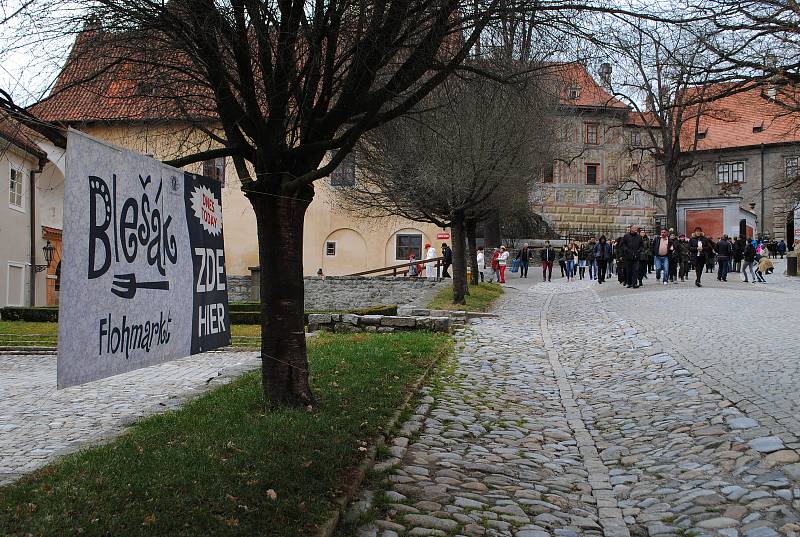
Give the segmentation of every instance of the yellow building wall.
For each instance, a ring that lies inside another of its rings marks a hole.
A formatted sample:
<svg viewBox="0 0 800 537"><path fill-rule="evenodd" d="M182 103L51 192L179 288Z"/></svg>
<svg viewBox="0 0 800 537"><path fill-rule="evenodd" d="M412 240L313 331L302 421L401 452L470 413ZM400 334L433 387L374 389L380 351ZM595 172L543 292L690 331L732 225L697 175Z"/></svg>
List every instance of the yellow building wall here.
<svg viewBox="0 0 800 537"><path fill-rule="evenodd" d="M364 218L338 208L332 198L332 190L327 179L321 179L315 185L315 197L306 214L304 234L304 274L313 276L321 267L325 275L332 276L346 275L403 263L408 259L396 259L396 235L401 234L417 234L422 236L422 244L429 243L434 245L440 255L442 242L450 244L450 239L436 239L439 233L450 233L434 225L415 222L400 218ZM327 256L325 249L328 241L336 242L336 256Z"/></svg>
<svg viewBox="0 0 800 537"><path fill-rule="evenodd" d="M315 182L315 196L306 214L303 242L304 275L315 275L320 267L326 275L345 275L405 262L395 258L395 238L398 232L421 234L423 246L427 241L435 245L440 254L442 241L450 244L450 240L436 240L437 234L444 231L431 224L421 224L398 218L364 219L335 207L331 200L331 191L327 177ZM257 235L255 217L251 206L241 189L241 183L232 164L228 158L222 201L227 273L233 275L249 275L249 267L258 265ZM168 160L197 149L204 135L174 125L166 126L120 124L95 124L79 127L87 134L120 146L152 156L159 160ZM337 241L336 256L325 256L326 241ZM200 174L202 164L184 167L188 171Z"/></svg>

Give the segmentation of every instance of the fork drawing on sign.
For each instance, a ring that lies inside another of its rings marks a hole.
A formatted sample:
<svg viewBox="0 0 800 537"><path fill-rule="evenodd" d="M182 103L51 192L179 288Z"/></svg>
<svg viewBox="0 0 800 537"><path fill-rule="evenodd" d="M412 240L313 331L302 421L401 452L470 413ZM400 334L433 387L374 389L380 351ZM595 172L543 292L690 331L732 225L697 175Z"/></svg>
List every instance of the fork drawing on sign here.
<svg viewBox="0 0 800 537"><path fill-rule="evenodd" d="M137 289L148 289L169 290L169 281L136 282L135 274L130 273L115 275L111 291L116 295L125 299L131 299L135 296Z"/></svg>

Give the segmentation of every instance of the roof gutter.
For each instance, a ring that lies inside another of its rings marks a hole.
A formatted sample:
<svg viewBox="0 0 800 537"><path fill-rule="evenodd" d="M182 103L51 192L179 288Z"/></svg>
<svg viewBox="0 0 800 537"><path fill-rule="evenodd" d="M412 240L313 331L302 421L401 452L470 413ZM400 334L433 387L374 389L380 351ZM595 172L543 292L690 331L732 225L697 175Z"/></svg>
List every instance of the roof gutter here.
<svg viewBox="0 0 800 537"><path fill-rule="evenodd" d="M40 157L38 161L38 169L30 171L29 181L30 219L30 275L29 298L29 303L31 307L35 307L36 293L36 233L36 190L35 179L36 175L42 172L47 160Z"/></svg>

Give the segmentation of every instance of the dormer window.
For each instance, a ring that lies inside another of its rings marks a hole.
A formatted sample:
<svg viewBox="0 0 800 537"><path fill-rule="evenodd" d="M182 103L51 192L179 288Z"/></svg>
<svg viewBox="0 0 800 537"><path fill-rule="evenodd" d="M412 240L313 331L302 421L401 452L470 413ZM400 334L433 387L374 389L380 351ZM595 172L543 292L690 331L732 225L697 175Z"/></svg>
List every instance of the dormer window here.
<svg viewBox="0 0 800 537"><path fill-rule="evenodd" d="M762 122L756 123L753 125L752 130L753 133L758 133L763 132L764 127L763 126L763 120Z"/></svg>
<svg viewBox="0 0 800 537"><path fill-rule="evenodd" d="M579 98L580 94L580 88L576 87L572 87L568 89L568 99L572 100L576 100Z"/></svg>
<svg viewBox="0 0 800 537"><path fill-rule="evenodd" d="M707 129L699 131L696 134L696 139L699 140L705 139L707 135Z"/></svg>

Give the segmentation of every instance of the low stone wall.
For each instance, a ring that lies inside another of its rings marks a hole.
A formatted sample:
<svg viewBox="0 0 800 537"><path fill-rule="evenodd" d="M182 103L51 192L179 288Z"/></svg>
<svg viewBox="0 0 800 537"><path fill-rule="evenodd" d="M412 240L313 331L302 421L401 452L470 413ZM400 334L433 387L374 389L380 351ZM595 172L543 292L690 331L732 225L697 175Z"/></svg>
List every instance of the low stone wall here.
<svg viewBox="0 0 800 537"><path fill-rule="evenodd" d="M450 284L451 279L438 282L422 278L392 277L367 277L329 276L324 278L314 277L304 277L305 297L305 310L342 310L362 308L379 305L413 305L421 307L426 306L441 287ZM259 301L259 271L251 267L252 276L228 276L229 301L254 302Z"/></svg>
<svg viewBox="0 0 800 537"><path fill-rule="evenodd" d="M424 330L428 331L450 333L453 325L452 320L448 317L413 317L343 314L309 314L308 326L309 332L320 330L341 333L364 332L390 333L398 331L405 331Z"/></svg>
<svg viewBox="0 0 800 537"><path fill-rule="evenodd" d="M251 283L252 279L251 276L233 276L229 275L227 278L227 290L228 288L229 301L236 302L255 302L259 300L257 294L253 295L253 291Z"/></svg>
<svg viewBox="0 0 800 537"><path fill-rule="evenodd" d="M323 278L308 278L304 279L305 289L305 308L310 310L349 309L368 307L378 305L388 305L427 304L435 293L441 286L449 284L449 279L445 282L437 282L423 278L387 277L327 277Z"/></svg>

